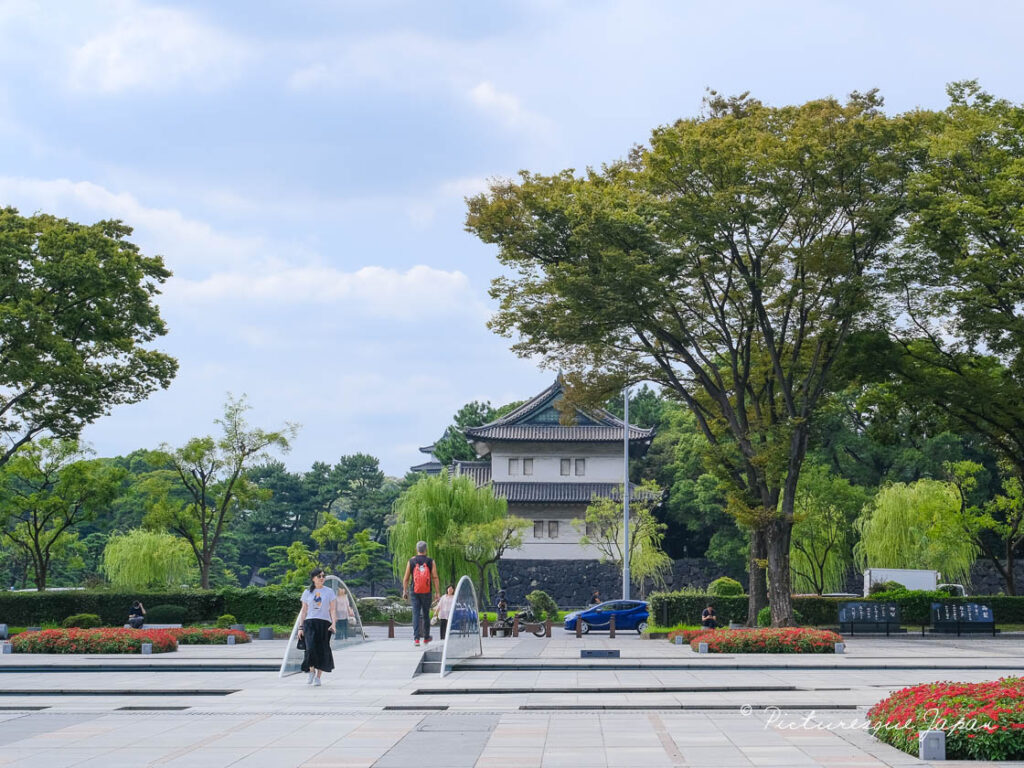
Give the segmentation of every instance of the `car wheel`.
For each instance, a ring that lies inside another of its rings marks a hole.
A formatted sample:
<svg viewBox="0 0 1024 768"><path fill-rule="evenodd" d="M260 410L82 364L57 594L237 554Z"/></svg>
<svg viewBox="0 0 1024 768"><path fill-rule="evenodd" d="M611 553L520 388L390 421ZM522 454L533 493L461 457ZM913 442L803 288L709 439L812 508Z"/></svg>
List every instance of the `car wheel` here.
<svg viewBox="0 0 1024 768"><path fill-rule="evenodd" d="M585 621L580 620L580 628L581 634L588 634L590 630L590 625Z"/></svg>
<svg viewBox="0 0 1024 768"><path fill-rule="evenodd" d="M643 634L647 630L648 626L648 621L642 621L637 625L637 630L638 634Z"/></svg>

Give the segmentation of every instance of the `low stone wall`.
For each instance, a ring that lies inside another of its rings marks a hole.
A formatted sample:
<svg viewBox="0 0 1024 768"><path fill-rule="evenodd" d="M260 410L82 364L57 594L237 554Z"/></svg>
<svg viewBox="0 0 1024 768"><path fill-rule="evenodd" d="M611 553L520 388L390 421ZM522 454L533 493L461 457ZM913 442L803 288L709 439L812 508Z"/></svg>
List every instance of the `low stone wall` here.
<svg viewBox="0 0 1024 768"><path fill-rule="evenodd" d="M525 595L536 589L546 591L561 608L579 607L588 604L595 589L599 590L603 600L613 599L622 595L622 569L594 560L504 560L499 562L499 575L510 606L518 606L525 603ZM673 562L672 572L668 579L668 589L681 589L685 587L704 588L714 579L726 574L721 567L704 558L685 558ZM637 596L635 584L632 592Z"/></svg>

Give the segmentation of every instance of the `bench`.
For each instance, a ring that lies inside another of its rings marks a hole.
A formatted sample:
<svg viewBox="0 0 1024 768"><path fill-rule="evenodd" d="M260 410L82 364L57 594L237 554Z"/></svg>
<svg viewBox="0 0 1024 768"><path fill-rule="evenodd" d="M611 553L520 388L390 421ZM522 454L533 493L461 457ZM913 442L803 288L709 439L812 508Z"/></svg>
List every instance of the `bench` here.
<svg viewBox="0 0 1024 768"><path fill-rule="evenodd" d="M887 636L893 633L906 632L901 627L901 616L899 604L891 602L844 602L839 604L838 612L840 633L852 635L859 633L879 633L884 632Z"/></svg>
<svg viewBox="0 0 1024 768"><path fill-rule="evenodd" d="M931 603L932 628L929 632L939 634L951 634L955 632L958 637L963 633L975 633L990 632L994 636L997 632L991 607L975 603Z"/></svg>

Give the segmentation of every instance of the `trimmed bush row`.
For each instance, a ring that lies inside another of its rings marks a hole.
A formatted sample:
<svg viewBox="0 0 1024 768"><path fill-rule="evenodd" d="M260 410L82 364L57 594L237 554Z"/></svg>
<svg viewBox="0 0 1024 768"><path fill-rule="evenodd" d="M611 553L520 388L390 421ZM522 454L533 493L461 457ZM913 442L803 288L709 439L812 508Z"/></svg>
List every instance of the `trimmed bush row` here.
<svg viewBox="0 0 1024 768"><path fill-rule="evenodd" d="M56 629L15 635L11 641L14 653L49 654L118 654L141 653L141 644L152 643L152 653L176 651L178 645L175 636L168 630L125 629L121 628L73 629Z"/></svg>
<svg viewBox="0 0 1024 768"><path fill-rule="evenodd" d="M1010 677L991 682L975 683L941 682L921 685L900 690L873 706L868 714L873 734L879 739L914 756L918 756L918 735L920 731L933 729L946 731L946 757L950 760L967 760L1003 761L1024 759L1024 677Z"/></svg>
<svg viewBox="0 0 1024 768"><path fill-rule="evenodd" d="M709 652L714 653L835 653L835 643L843 642L842 636L830 631L802 628L777 628L773 629L714 630L693 636L690 640L691 648L696 651L701 643L707 643Z"/></svg>
<svg viewBox="0 0 1024 768"><path fill-rule="evenodd" d="M806 624L816 626L836 625L838 621L838 603L843 602L895 602L900 605L903 623L913 625L928 625L930 621L930 604L934 601L983 604L991 607L997 623L1024 624L1024 596L983 596L955 597L929 592L906 591L890 593L879 593L871 599L845 598L793 597L794 608ZM749 599L745 596L725 597L679 592L655 592L650 596L651 616L661 626L698 622L704 607L710 604L715 608L719 622L746 622Z"/></svg>
<svg viewBox="0 0 1024 768"><path fill-rule="evenodd" d="M248 633L240 630L199 628L175 628L164 630L174 637L179 645L200 645L227 644L228 637L233 636L237 644L248 643L251 639Z"/></svg>
<svg viewBox="0 0 1024 768"><path fill-rule="evenodd" d="M49 622L59 623L71 615L87 613L99 616L103 624L120 626L127 622L129 608L133 600L140 599L147 608L174 605L185 609L180 623L214 621L223 614L232 614L244 622L270 624L293 624L300 607L298 588L263 588L176 591L172 592L131 592L71 590L56 592L0 592L0 623L18 626L31 626ZM148 621L158 624L155 619L147 616Z"/></svg>

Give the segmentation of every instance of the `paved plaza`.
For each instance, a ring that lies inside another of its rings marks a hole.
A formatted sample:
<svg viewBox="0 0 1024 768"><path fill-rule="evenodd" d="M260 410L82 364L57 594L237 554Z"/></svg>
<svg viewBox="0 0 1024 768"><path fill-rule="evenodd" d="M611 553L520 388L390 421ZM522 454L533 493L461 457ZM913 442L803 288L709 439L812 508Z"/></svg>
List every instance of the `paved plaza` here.
<svg viewBox="0 0 1024 768"><path fill-rule="evenodd" d="M467 662L445 677L417 673L422 654L406 636L391 641L371 627L371 641L336 652L337 669L320 688L306 687L304 674L279 679L276 670L284 650L284 641L258 641L242 646L182 646L177 653L151 656L0 656L0 766L164 766L268 768L366 766L498 766L516 768L560 766L923 766L923 762L873 740L861 727L867 708L895 688L935 680L980 681L1024 673L1024 634L961 639L910 635L888 638L850 638L846 654L835 656L700 655L683 646L640 639L635 633L575 638L558 630L550 641L530 636L484 640L484 657ZM581 648L616 648L622 653L619 659L580 659Z"/></svg>

